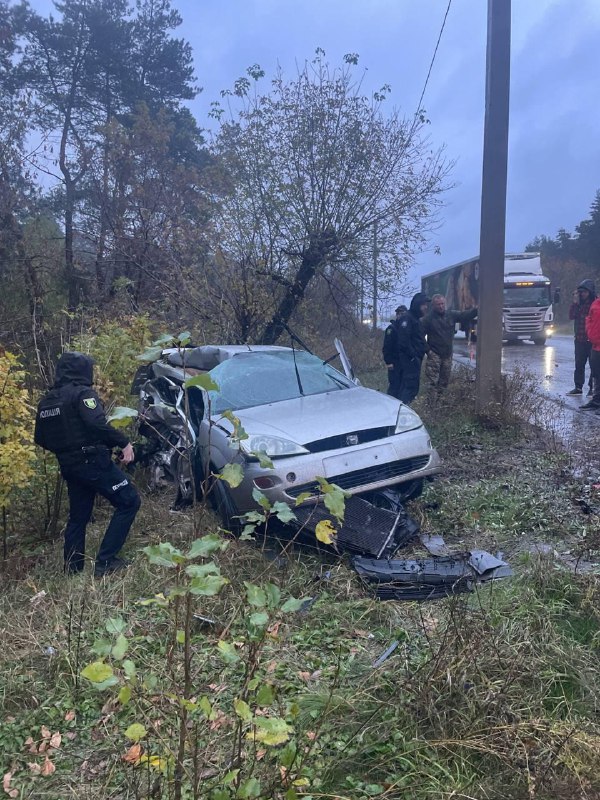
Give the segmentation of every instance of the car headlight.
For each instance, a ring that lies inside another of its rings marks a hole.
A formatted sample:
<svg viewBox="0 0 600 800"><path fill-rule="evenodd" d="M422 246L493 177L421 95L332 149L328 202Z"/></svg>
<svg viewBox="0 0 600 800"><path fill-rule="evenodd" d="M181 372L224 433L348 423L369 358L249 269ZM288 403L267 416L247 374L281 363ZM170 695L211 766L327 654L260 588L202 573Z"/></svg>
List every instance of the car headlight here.
<svg viewBox="0 0 600 800"><path fill-rule="evenodd" d="M421 419L416 413L403 404L400 408L396 422L395 434L398 434L421 427L423 424Z"/></svg>
<svg viewBox="0 0 600 800"><path fill-rule="evenodd" d="M241 442L242 450L248 455L254 453L263 452L269 457L273 458L310 453L307 449L293 441L278 437L269 435L251 434L249 437Z"/></svg>

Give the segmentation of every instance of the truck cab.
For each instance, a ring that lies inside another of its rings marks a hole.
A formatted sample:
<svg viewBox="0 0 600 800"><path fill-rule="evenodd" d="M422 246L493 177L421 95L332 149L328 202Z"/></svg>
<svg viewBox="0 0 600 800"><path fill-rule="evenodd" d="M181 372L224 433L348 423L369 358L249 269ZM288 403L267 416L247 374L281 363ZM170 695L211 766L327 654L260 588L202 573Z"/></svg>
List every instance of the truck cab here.
<svg viewBox="0 0 600 800"><path fill-rule="evenodd" d="M554 332L551 286L550 280L541 274L505 271L504 282L503 327L503 338L510 343L522 338L531 338L534 343L541 346L545 345L547 338Z"/></svg>

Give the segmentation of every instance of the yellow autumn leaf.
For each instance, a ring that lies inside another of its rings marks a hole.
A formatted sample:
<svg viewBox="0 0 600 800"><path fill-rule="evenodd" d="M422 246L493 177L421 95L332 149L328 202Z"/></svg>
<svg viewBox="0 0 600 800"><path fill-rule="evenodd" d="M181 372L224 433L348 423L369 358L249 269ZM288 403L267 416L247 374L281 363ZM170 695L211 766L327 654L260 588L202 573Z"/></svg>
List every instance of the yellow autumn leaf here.
<svg viewBox="0 0 600 800"><path fill-rule="evenodd" d="M281 718L266 718L256 716L253 721L256 729L246 734L246 738L250 739L268 746L274 746L287 742L293 729Z"/></svg>
<svg viewBox="0 0 600 800"><path fill-rule="evenodd" d="M324 544L332 544L337 531L330 520L322 520L316 525L315 532L316 538Z"/></svg>

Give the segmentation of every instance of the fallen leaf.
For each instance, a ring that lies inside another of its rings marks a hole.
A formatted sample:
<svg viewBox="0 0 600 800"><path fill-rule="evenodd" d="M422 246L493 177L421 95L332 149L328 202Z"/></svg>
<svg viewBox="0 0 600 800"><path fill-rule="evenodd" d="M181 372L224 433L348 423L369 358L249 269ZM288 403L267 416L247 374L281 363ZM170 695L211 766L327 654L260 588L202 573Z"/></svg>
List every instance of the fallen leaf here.
<svg viewBox="0 0 600 800"><path fill-rule="evenodd" d="M8 772L4 774L3 779L3 789L7 794L10 790L10 785L13 774L12 772Z"/></svg>
<svg viewBox="0 0 600 800"><path fill-rule="evenodd" d="M273 660L267 664L266 669L267 673L271 674L275 671L278 665L278 661L277 660Z"/></svg>
<svg viewBox="0 0 600 800"><path fill-rule="evenodd" d="M39 775L41 771L41 765L37 762L28 762L28 766L30 770L31 773L35 775Z"/></svg>
<svg viewBox="0 0 600 800"><path fill-rule="evenodd" d="M123 757L123 761L134 764L138 763L142 754L142 748L140 744L136 743L129 748L126 753Z"/></svg>
<svg viewBox="0 0 600 800"><path fill-rule="evenodd" d="M307 682L311 680L316 680L322 675L322 670L315 670L314 672L310 673L306 671L302 671L298 673L299 677L304 681Z"/></svg>
<svg viewBox="0 0 600 800"><path fill-rule="evenodd" d="M43 753L47 750L48 746L48 741L45 739L40 742L40 743L37 749L37 753Z"/></svg>
<svg viewBox="0 0 600 800"><path fill-rule="evenodd" d="M37 746L32 737L28 737L25 741L23 746L28 748L28 752L33 754L37 754Z"/></svg>
<svg viewBox="0 0 600 800"><path fill-rule="evenodd" d="M65 734L67 739L71 740L71 741L75 739L77 734L75 733L77 732L70 731Z"/></svg>
<svg viewBox="0 0 600 800"><path fill-rule="evenodd" d="M313 741L316 739L317 735L315 731L307 731L306 734L307 738L311 741Z"/></svg>
<svg viewBox="0 0 600 800"><path fill-rule="evenodd" d="M65 714L64 719L65 721L69 722L75 720L76 714L75 710L70 710Z"/></svg>
<svg viewBox="0 0 600 800"><path fill-rule="evenodd" d="M230 724L230 720L225 713L220 710L218 710L210 723L210 730L217 730L221 728Z"/></svg>
<svg viewBox="0 0 600 800"><path fill-rule="evenodd" d="M353 630L353 635L360 638L368 639L372 639L374 638L374 634L364 630L358 629Z"/></svg>
<svg viewBox="0 0 600 800"><path fill-rule="evenodd" d="M267 752L267 750L265 749L258 749L256 752L256 759L260 761L261 760L263 759Z"/></svg>
<svg viewBox="0 0 600 800"><path fill-rule="evenodd" d="M52 775L55 772L56 768L55 764L47 757L46 757L45 761L41 769L40 774L45 777Z"/></svg>
<svg viewBox="0 0 600 800"><path fill-rule="evenodd" d="M315 528L315 534L317 539L325 544L332 544L337 531L329 519L319 521Z"/></svg>
<svg viewBox="0 0 600 800"><path fill-rule="evenodd" d="M278 637L280 625L281 625L281 621L276 621L267 628L267 632L272 636L275 638Z"/></svg>
<svg viewBox="0 0 600 800"><path fill-rule="evenodd" d="M50 731L46 726L42 726L41 729L41 734L44 739L50 739L51 735Z"/></svg>
<svg viewBox="0 0 600 800"><path fill-rule="evenodd" d="M50 739L50 743L49 743L51 747L57 749L61 746L62 738L60 732L55 732L51 737Z"/></svg>

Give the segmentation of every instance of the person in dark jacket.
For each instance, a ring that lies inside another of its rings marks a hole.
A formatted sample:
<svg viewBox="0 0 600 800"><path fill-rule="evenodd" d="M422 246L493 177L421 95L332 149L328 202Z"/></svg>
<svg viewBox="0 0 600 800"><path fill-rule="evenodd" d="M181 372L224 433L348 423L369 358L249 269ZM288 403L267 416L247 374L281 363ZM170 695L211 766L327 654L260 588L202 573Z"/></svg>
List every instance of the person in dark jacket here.
<svg viewBox="0 0 600 800"><path fill-rule="evenodd" d="M398 393L398 399L405 404L410 404L418 394L422 360L427 350L427 345L421 327L421 320L428 308L429 298L419 291L412 299L409 310L401 315L396 324L395 331L395 344L397 361L401 375Z"/></svg>
<svg viewBox="0 0 600 800"><path fill-rule="evenodd" d="M590 359L593 387L593 395L589 401L579 408L588 409L600 410L600 299L595 299L585 320L586 333L591 346Z"/></svg>
<svg viewBox="0 0 600 800"><path fill-rule="evenodd" d="M383 359L388 371L388 385L387 394L388 394L398 399L399 395L400 381L401 376L400 367L397 356L396 339L396 325L401 315L407 311L407 307L403 305L399 305L395 310L395 317L390 322L384 333L384 340L382 350Z"/></svg>
<svg viewBox="0 0 600 800"><path fill-rule="evenodd" d="M118 557L140 505L140 497L128 478L111 460L112 448L122 449L120 460L125 465L134 460L134 450L126 436L108 423L100 399L93 388L93 361L89 356L76 352L65 352L58 359L54 387L41 399L37 410L35 430L35 443L56 454L63 477L66 481L70 505L69 516L64 536L64 557L65 571L72 575L84 569L86 527L91 517L95 496L100 494L110 501L115 510L96 556L94 574L98 577L125 568L130 563Z"/></svg>
<svg viewBox="0 0 600 800"><path fill-rule="evenodd" d="M585 365L589 361L591 370L591 353L592 347L586 333L586 319L592 304L596 298L595 283L588 279L581 282L574 293L573 300L569 310L569 319L574 321L574 339L575 355L574 388L566 394L571 395L582 395L585 379ZM593 381L591 371L590 371L588 397L594 392L592 386Z"/></svg>
<svg viewBox="0 0 600 800"><path fill-rule="evenodd" d="M437 294L432 297L430 310L421 323L429 348L425 368L425 374L430 391L435 392L439 395L447 388L451 372L455 327L457 323L465 323L477 317L477 308L462 311L446 310L446 300L444 296Z"/></svg>

